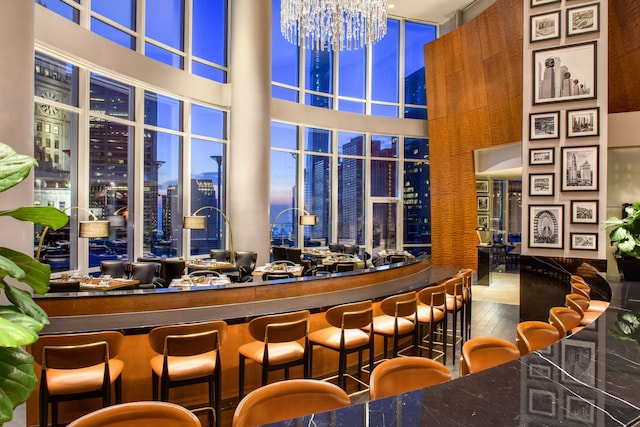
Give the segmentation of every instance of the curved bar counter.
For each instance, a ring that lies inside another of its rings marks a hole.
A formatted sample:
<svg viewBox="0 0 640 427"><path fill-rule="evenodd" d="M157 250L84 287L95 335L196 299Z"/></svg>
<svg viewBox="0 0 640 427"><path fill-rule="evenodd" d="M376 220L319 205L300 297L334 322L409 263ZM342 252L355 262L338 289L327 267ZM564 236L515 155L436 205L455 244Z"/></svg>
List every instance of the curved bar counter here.
<svg viewBox="0 0 640 427"><path fill-rule="evenodd" d="M607 277L613 299L609 308L589 327L544 349L503 365L465 377L401 395L364 403L329 413L317 414L305 418L300 425L307 425L310 420L317 426L342 425L356 426L377 425L541 426L545 425L590 426L635 426L640 424L640 283L622 282L615 278ZM630 327L626 336L620 328L622 324ZM290 421L275 425L292 425Z"/></svg>

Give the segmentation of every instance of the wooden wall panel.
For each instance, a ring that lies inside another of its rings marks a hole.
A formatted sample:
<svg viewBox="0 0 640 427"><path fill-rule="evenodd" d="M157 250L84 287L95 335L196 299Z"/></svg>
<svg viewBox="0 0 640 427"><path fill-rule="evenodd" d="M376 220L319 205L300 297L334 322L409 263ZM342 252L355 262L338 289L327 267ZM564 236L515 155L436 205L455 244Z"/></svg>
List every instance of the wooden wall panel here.
<svg viewBox="0 0 640 427"><path fill-rule="evenodd" d="M638 79L638 71L640 67L640 3L636 0L609 0L609 101L608 105L609 113L615 113L633 111L640 111L640 79Z"/></svg>
<svg viewBox="0 0 640 427"><path fill-rule="evenodd" d="M522 23L523 5L521 0L498 0L480 15L460 28L425 46L425 55L430 145L432 205L432 246L433 262L439 265L477 268L476 201L473 153L475 149L521 141L522 113ZM446 59L439 58L438 55L446 55Z"/></svg>

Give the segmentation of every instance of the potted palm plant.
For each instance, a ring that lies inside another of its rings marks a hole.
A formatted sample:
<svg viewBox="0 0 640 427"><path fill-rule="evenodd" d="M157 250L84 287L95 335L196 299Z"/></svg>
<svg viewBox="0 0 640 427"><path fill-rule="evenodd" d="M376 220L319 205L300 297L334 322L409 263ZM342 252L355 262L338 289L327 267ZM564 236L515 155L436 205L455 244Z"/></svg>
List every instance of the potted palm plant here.
<svg viewBox="0 0 640 427"><path fill-rule="evenodd" d="M615 248L615 253L616 257L620 257L620 263L624 279L630 281L640 281L640 202L636 202L625 206L624 210L625 216L623 218L611 217L606 220L605 225L605 229L610 229L609 238L611 243Z"/></svg>
<svg viewBox="0 0 640 427"><path fill-rule="evenodd" d="M25 402L35 387L37 380L34 370L34 362L32 357L24 348L38 339L38 333L48 322L47 314L33 301L30 293L17 286L17 282L23 283L39 294L45 293L48 289L51 270L49 265L43 264L35 260L32 255L23 253L0 246L0 288L4 293L8 304L0 306L0 425L12 419L14 408ZM9 146L0 142L0 193L22 182L37 163L35 159L29 156L18 154ZM57 229L66 224L68 220L67 215L52 207L19 207L11 210L0 211L0 216L8 216L21 221L25 221Z"/></svg>

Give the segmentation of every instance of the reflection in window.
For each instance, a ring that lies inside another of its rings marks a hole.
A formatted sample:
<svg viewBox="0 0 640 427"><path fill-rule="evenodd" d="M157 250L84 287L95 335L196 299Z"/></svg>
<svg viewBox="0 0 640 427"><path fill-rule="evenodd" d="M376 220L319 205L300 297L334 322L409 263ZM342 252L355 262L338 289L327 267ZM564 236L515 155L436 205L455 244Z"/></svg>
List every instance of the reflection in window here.
<svg viewBox="0 0 640 427"><path fill-rule="evenodd" d="M305 63L306 90L328 94L333 93L333 54L329 51L306 50ZM306 104L318 107L327 108L332 108L332 98L324 96L312 94L306 94Z"/></svg>
<svg viewBox="0 0 640 427"><path fill-rule="evenodd" d="M404 245L418 245L412 252L426 251L426 245L431 245L430 204L430 166L428 162L422 161L405 161L404 166L403 193L404 213Z"/></svg>
<svg viewBox="0 0 640 427"><path fill-rule="evenodd" d="M297 240L297 229L298 225L297 220L300 212L292 209L290 215L287 211L279 217L277 223L273 224L276 216L285 209L294 208L304 208L298 204L297 166L298 168L297 154L293 153L271 150L270 202L270 222L273 226L271 240L271 246L290 246L301 247ZM305 227L305 232L309 227Z"/></svg>
<svg viewBox="0 0 640 427"><path fill-rule="evenodd" d="M305 155L304 172L305 204L304 209L317 216L318 220L317 224L312 227L305 227L309 230L310 240L310 245L324 245L328 244L331 231L331 157L324 155ZM315 134L312 129L305 131L308 135L310 132L313 140L314 135L318 140L328 138L327 145L330 141L330 132Z"/></svg>
<svg viewBox="0 0 640 427"><path fill-rule="evenodd" d="M405 104L409 104L426 106L426 91L425 78L424 55L424 45L436 39L436 26L410 22L405 22L404 64L405 72L404 74Z"/></svg>
<svg viewBox="0 0 640 427"><path fill-rule="evenodd" d="M134 120L134 87L95 73L91 73L90 92L90 110L95 113L99 113L123 119Z"/></svg>
<svg viewBox="0 0 640 427"><path fill-rule="evenodd" d="M397 197L397 162L393 161L371 160L371 197Z"/></svg>
<svg viewBox="0 0 640 427"><path fill-rule="evenodd" d="M182 110L183 103L178 99L151 92L145 90L145 103L144 108L145 112L144 121L145 124L178 131L182 129Z"/></svg>
<svg viewBox="0 0 640 427"><path fill-rule="evenodd" d="M364 213L365 199L364 182L365 178L364 169L364 159L360 159L348 157L338 157L338 243L364 245L365 241L364 234ZM349 154L349 145L345 149L345 154Z"/></svg>
<svg viewBox="0 0 640 427"><path fill-rule="evenodd" d="M79 19L80 15L79 10L66 3L61 0L47 0L46 2L42 0L36 0L36 4L38 4L75 23L79 23ZM79 3L79 0L75 0L76 3Z"/></svg>
<svg viewBox="0 0 640 427"><path fill-rule="evenodd" d="M371 135L371 157L398 158L398 136L380 135Z"/></svg>

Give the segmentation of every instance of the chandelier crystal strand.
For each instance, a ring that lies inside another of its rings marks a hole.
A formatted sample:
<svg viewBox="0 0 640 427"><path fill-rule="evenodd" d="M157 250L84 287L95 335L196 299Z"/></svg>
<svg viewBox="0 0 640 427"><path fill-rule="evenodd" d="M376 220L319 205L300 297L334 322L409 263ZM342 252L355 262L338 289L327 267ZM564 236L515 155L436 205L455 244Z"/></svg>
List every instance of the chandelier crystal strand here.
<svg viewBox="0 0 640 427"><path fill-rule="evenodd" d="M314 50L348 50L362 48L383 38L386 33L387 25L387 0L281 0L281 33L286 40L296 45Z"/></svg>

